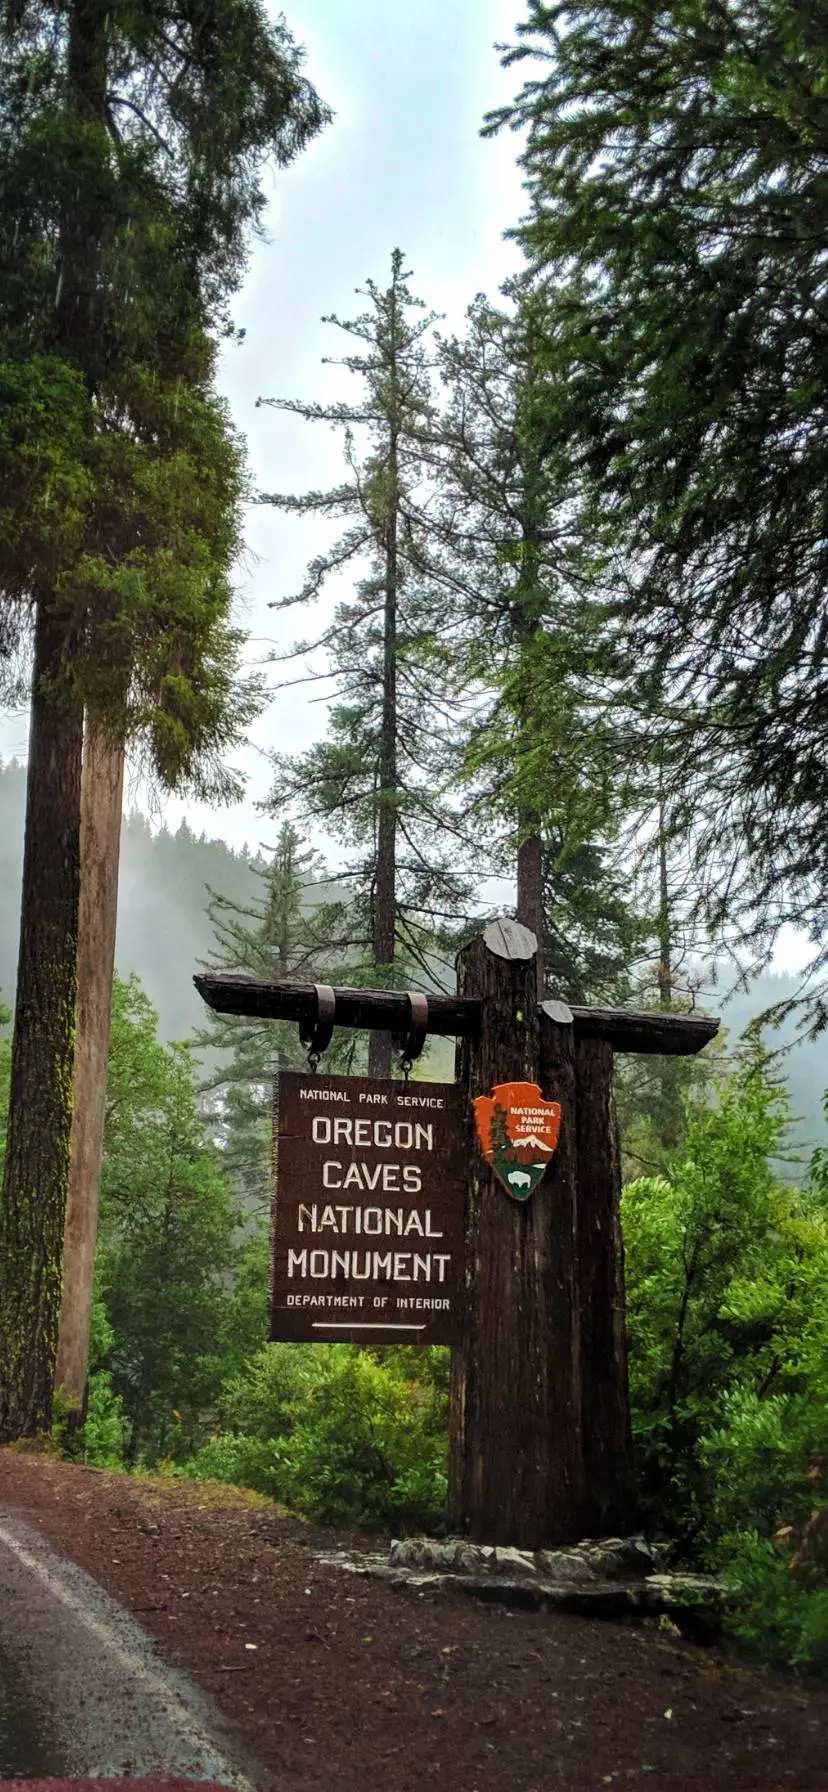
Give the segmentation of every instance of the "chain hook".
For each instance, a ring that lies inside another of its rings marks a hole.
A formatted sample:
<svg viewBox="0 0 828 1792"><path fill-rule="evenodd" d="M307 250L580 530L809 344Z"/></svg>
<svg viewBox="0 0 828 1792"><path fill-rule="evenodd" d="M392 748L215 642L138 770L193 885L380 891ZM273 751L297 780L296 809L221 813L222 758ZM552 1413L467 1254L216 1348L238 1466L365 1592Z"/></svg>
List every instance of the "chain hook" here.
<svg viewBox="0 0 828 1792"><path fill-rule="evenodd" d="M331 986L317 984L313 986L314 992L314 1011L309 1021L300 1022L300 1042L307 1050L309 1068L313 1074L317 1072L320 1059L330 1043L334 1027L336 1010L336 994Z"/></svg>
<svg viewBox="0 0 828 1792"><path fill-rule="evenodd" d="M419 992L409 992L407 998L409 1011L407 1025L404 1031L397 1037L396 1042L401 1051L401 1066L406 1084L414 1063L421 1054L426 1041L428 1026L428 998Z"/></svg>

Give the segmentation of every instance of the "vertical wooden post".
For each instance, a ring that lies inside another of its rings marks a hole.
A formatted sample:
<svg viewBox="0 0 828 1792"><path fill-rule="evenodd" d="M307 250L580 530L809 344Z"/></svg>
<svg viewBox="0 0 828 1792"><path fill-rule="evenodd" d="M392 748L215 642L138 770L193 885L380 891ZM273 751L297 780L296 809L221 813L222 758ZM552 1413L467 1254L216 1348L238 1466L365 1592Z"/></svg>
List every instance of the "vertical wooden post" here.
<svg viewBox="0 0 828 1792"><path fill-rule="evenodd" d="M540 1011L539 1082L545 1099L560 1102L562 1114L559 1142L551 1164L533 1197L549 1207L542 1220L548 1230L548 1299L551 1308L544 1321L548 1337L548 1398L549 1448L558 1456L558 1471L566 1491L561 1510L566 1521L545 1539L550 1543L573 1541L582 1536L583 1484L581 1338L580 1291L578 1281L578 1131L573 1018L561 1022Z"/></svg>
<svg viewBox="0 0 828 1792"><path fill-rule="evenodd" d="M526 1202L511 1200L485 1161L474 1136L472 1100L504 1080L540 1081L535 935L514 923L495 924L463 951L458 962L459 994L482 997L484 1019L480 1037L460 1044L458 1074L467 1092L468 1114L466 1214L467 1271L464 1348L454 1352L449 1505L451 1526L478 1541L531 1548L578 1539L581 1501L580 1406L575 1288L576 1158L572 1029L547 1030L545 1074L550 1086L545 1092L563 1103L560 1143L544 1180Z"/></svg>
<svg viewBox="0 0 828 1792"><path fill-rule="evenodd" d="M620 1219L621 1174L619 1140L612 1084L613 1053L608 1041L582 1039L575 1048L578 1173L578 1273L581 1326L582 1424L584 1471L583 1533L594 1536L628 1533L634 1523L632 1457L628 1390L622 1237Z"/></svg>

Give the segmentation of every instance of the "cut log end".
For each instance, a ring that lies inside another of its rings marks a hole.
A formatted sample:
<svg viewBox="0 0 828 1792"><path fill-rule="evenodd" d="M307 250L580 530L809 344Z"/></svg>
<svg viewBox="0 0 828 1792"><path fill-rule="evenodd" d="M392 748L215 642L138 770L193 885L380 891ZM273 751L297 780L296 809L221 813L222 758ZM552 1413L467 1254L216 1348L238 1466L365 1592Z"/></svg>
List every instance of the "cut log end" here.
<svg viewBox="0 0 828 1792"><path fill-rule="evenodd" d="M517 961L529 961L538 953L538 941L535 933L517 921L507 918L501 918L489 924L484 930L483 941L488 951L500 958Z"/></svg>

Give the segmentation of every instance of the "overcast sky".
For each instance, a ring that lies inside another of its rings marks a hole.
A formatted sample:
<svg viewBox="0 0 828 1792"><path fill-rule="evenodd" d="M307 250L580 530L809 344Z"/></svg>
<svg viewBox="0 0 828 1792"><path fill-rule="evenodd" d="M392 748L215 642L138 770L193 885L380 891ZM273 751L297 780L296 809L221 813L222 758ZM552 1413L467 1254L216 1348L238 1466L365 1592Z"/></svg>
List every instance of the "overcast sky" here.
<svg viewBox="0 0 828 1792"><path fill-rule="evenodd" d="M479 290L494 295L519 258L502 236L523 209L515 139L510 133L491 141L479 138L484 113L516 90L516 74L502 71L494 44L512 40L522 0L420 0L407 8L381 0L286 0L285 13L295 39L306 47L306 70L336 117L291 170L268 177L267 241L256 246L234 316L245 341L227 348L220 382L247 442L258 489L300 491L336 482L342 464L336 436L324 426L255 406L259 395L326 400L347 390L349 377L322 365L322 356L340 353L343 340L321 315L355 316L365 307L354 291L370 276L384 284L394 246L404 250L414 292L459 330L466 307ZM267 603L296 589L320 539L313 519L286 518L272 508L249 512L245 563L239 571L240 618L251 635L251 659L261 662L271 646L310 632L299 612L276 617ZM273 830L253 806L269 789L268 749L293 750L310 743L325 727L317 688L278 693L255 729L251 749L238 760L248 775L248 800L224 811L170 800L163 813L173 828L185 813L194 829L223 837L236 846L271 839ZM0 757L26 757L27 716L0 717Z"/></svg>

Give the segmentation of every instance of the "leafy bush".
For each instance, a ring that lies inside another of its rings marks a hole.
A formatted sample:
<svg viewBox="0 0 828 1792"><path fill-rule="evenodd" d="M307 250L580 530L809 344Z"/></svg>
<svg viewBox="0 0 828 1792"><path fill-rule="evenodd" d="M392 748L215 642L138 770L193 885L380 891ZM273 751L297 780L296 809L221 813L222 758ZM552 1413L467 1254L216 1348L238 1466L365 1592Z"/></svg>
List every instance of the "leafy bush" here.
<svg viewBox="0 0 828 1792"><path fill-rule="evenodd" d="M762 1397L756 1390L739 1386L725 1395L721 1404L721 1423L699 1438L699 1458L710 1474L709 1530L715 1537L739 1528L769 1537L783 1524L798 1525L811 1513L814 1497L812 1468L828 1431L828 1408L820 1403L812 1386L797 1394L783 1393Z"/></svg>
<svg viewBox="0 0 828 1792"><path fill-rule="evenodd" d="M205 1445L194 1458L192 1470L201 1477L229 1480L258 1490L317 1521L371 1529L437 1529L443 1524L446 1490L446 1352L422 1352L417 1378L408 1352L369 1353L347 1345L315 1346L269 1345L224 1386L219 1407L225 1431Z"/></svg>
<svg viewBox="0 0 828 1792"><path fill-rule="evenodd" d="M786 1105L758 1049L744 1054L731 1078L718 1082L711 1104L688 1108L686 1139L664 1176L639 1180L625 1190L623 1204L629 1318L631 1403L643 1524L654 1534L673 1540L680 1561L725 1572L733 1590L730 1624L739 1644L768 1661L818 1669L828 1666L828 1574L815 1557L805 1583L788 1549L773 1540L781 1527L801 1527L813 1509L818 1460L828 1447L828 1162L817 1152L805 1189L781 1182L774 1165L786 1123Z"/></svg>
<svg viewBox="0 0 828 1792"><path fill-rule="evenodd" d="M90 1350L89 1405L83 1432L83 1462L112 1470L123 1467L126 1420L122 1397L113 1389L111 1373L100 1364L114 1343L114 1334L102 1302L94 1299L92 1313Z"/></svg>
<svg viewBox="0 0 828 1792"><path fill-rule="evenodd" d="M728 1630L743 1652L766 1664L828 1673L828 1584L809 1588L791 1574L789 1558L770 1540L754 1531L742 1530L722 1538L719 1558L729 1584Z"/></svg>
<svg viewBox="0 0 828 1792"><path fill-rule="evenodd" d="M187 1046L160 1044L155 1011L134 979L115 981L107 1088L107 1109L96 1285L112 1326L111 1337L102 1364L123 1404L127 1461L152 1466L165 1453L186 1457L201 1439L200 1411L215 1398L226 1370L237 1218L217 1150L208 1142L198 1102L196 1068Z"/></svg>
<svg viewBox="0 0 828 1792"><path fill-rule="evenodd" d="M729 1080L718 1082L713 1104L689 1109L686 1139L665 1177L641 1179L624 1190L623 1207L630 1343L630 1384L643 1520L650 1528L675 1539L686 1555L705 1556L715 1538L735 1524L770 1532L806 1494L806 1476L825 1430L828 1390L828 1203L815 1185L803 1191L781 1182L773 1167L787 1119L784 1099L770 1078L760 1052L746 1054Z"/></svg>
<svg viewBox="0 0 828 1792"><path fill-rule="evenodd" d="M99 1366L102 1358L112 1345L114 1334L101 1301L96 1299L93 1303L91 1321L89 1395L87 1415L82 1430L70 1428L71 1407L61 1388L54 1392L51 1438L59 1452L68 1459L112 1470L123 1469L125 1418L122 1400L113 1388L110 1373Z"/></svg>

